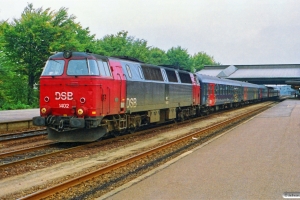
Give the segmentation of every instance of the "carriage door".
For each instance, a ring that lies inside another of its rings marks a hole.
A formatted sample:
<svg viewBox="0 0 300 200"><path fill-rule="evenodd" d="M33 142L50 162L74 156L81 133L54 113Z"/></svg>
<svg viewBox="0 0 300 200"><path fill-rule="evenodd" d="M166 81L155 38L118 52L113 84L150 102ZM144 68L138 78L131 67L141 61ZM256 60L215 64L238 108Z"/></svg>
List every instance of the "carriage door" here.
<svg viewBox="0 0 300 200"><path fill-rule="evenodd" d="M248 88L246 87L244 87L244 91L243 100L246 101L248 100Z"/></svg>
<svg viewBox="0 0 300 200"><path fill-rule="evenodd" d="M215 90L215 84L209 83L208 86L208 105L211 106L215 105L216 101Z"/></svg>

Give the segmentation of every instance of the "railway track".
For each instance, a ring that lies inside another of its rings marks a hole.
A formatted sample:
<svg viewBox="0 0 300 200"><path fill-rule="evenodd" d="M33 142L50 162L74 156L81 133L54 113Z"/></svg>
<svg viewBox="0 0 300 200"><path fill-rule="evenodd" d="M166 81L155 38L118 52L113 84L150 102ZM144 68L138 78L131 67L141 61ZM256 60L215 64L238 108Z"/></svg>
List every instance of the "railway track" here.
<svg viewBox="0 0 300 200"><path fill-rule="evenodd" d="M80 145L76 144L64 144L55 142L51 142L51 143L44 144L19 150L2 153L0 155L0 170L5 168L14 167L23 163L30 162L43 158L44 159L48 157L57 155L57 154L74 150L76 148L80 148Z"/></svg>
<svg viewBox="0 0 300 200"><path fill-rule="evenodd" d="M144 152L128 154L126 157L111 164L89 172L85 173L63 182L33 193L20 199L35 199L46 198L55 199L74 198L72 197L80 198L91 197L88 195L93 195L100 196L107 192L112 188L117 187L134 178L175 157L207 141L220 133L234 126L243 120L247 119L271 107L274 104L269 104L262 107L258 108L251 111L222 121L200 130L196 130L184 135L179 136L178 138L163 142L163 144L155 145L150 148L145 148ZM86 188L90 188L87 191Z"/></svg>
<svg viewBox="0 0 300 200"><path fill-rule="evenodd" d="M162 129L162 126L156 126L149 129L142 131L136 132L135 134L127 135L115 138L111 138L105 141L100 141L92 143L87 144L87 145L71 143L64 143L52 142L44 144L11 151L3 153L0 153L0 171L5 170L9 168L17 169L19 165L26 165L26 163L30 163L39 162L39 160L53 159L57 156L60 156L61 154L65 154L71 151L78 151L83 150L87 148L92 148L92 147L104 145L106 143L114 142L117 140L125 140L129 137L137 137L142 134L145 134ZM24 132L12 134L9 134L10 138L7 140L15 140L25 138L28 134L28 137L32 137L40 135L46 134L46 131L41 131L37 133L29 131L24 133ZM176 125L180 126L186 124L188 124L193 121L198 121L203 118L195 118L189 120L177 123ZM221 111L216 114L211 114L213 115L207 116L212 118L216 115L220 115L220 114L228 112L228 110L224 110L226 111ZM15 175L14 170L8 170L11 172L7 176ZM170 124L163 127L167 128L170 126L174 126L174 124ZM3 136L6 137L6 135Z"/></svg>
<svg viewBox="0 0 300 200"><path fill-rule="evenodd" d="M42 129L40 130L33 130L18 132L6 134L0 134L0 142L9 141L14 140L27 138L39 136L43 135L47 135L46 129Z"/></svg>

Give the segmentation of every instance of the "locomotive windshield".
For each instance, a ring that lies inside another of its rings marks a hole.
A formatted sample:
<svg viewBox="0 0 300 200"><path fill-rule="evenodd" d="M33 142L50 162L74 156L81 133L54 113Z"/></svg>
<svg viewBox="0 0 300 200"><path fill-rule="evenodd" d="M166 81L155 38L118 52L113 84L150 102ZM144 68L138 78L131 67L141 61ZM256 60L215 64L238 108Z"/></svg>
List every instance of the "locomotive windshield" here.
<svg viewBox="0 0 300 200"><path fill-rule="evenodd" d="M63 74L64 64L64 60L48 60L42 73L42 76L56 76L61 75Z"/></svg>
<svg viewBox="0 0 300 200"><path fill-rule="evenodd" d="M90 60L84 59L86 60L70 60L68 64L67 75L100 75L99 70L97 64L95 60Z"/></svg>
<svg viewBox="0 0 300 200"><path fill-rule="evenodd" d="M71 60L68 62L67 71L67 75L72 76L88 75L92 75L97 76L101 74L101 76L111 76L111 72L107 62L101 60L83 59L81 60ZM64 73L64 69L65 61L63 60L55 60L49 59L51 60L48 60L42 73L42 76L59 76L63 74Z"/></svg>

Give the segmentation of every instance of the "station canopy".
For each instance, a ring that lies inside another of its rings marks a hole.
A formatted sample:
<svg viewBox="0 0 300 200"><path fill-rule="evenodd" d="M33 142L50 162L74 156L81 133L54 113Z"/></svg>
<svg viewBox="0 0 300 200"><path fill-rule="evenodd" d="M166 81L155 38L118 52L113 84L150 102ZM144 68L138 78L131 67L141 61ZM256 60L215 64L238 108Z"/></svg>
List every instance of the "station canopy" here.
<svg viewBox="0 0 300 200"><path fill-rule="evenodd" d="M283 85L287 84L292 86L292 88L298 89L300 86L300 64L279 64L275 65L224 65L208 66L204 66L204 68L197 73L229 79L233 80L244 81L256 84L273 85Z"/></svg>

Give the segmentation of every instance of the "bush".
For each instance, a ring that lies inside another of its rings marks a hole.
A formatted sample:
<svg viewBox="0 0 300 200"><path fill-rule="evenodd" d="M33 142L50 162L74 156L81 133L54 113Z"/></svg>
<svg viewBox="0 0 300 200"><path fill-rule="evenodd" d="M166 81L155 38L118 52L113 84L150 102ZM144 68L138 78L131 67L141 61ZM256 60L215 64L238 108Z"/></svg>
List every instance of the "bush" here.
<svg viewBox="0 0 300 200"><path fill-rule="evenodd" d="M24 104L20 102L17 102L17 104L12 103L8 102L5 102L2 106L1 108L0 106L0 110L12 110L23 109L27 109L31 108L31 106Z"/></svg>

